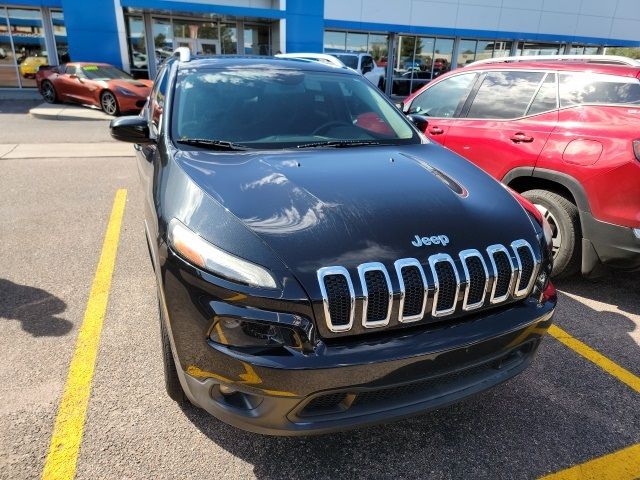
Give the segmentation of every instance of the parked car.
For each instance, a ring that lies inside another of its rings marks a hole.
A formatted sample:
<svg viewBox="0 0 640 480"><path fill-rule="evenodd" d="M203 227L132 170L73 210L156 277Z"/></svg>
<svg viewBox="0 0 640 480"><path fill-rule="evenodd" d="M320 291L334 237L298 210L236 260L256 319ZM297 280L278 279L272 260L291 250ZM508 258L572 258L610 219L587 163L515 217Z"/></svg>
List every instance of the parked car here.
<svg viewBox="0 0 640 480"><path fill-rule="evenodd" d="M36 74L40 67L47 64L48 60L46 56L30 56L25 58L20 62L19 67L20 75L24 78L35 78Z"/></svg>
<svg viewBox="0 0 640 480"><path fill-rule="evenodd" d="M254 432L288 435L326 432L400 418L453 402L507 380L529 366L552 317L557 299L549 279L551 267L549 227L533 205L457 155L429 141L372 85L355 72L314 62L248 57L192 57L183 48L160 68L151 97L141 115L113 119L110 132L115 139L134 143L143 186L146 237L157 282L166 389L174 401L188 400L226 422Z"/></svg>
<svg viewBox="0 0 640 480"><path fill-rule="evenodd" d="M283 54L281 53L274 56L278 58L293 59L300 59L312 61L315 61L336 67L345 68L345 64L334 55L317 53L287 53Z"/></svg>
<svg viewBox="0 0 640 480"><path fill-rule="evenodd" d="M367 53L330 53L337 58L348 67L356 71L361 74L373 84L379 87L383 86L383 82L385 73L384 69L378 66L372 56Z"/></svg>
<svg viewBox="0 0 640 480"><path fill-rule="evenodd" d="M106 113L114 116L124 112L132 112L139 111L144 105L153 85L151 80L137 80L121 70L109 64L80 62L74 62L57 66L41 67L36 75L37 85L45 101L49 103L62 102L70 102L93 106L100 108Z"/></svg>
<svg viewBox="0 0 640 480"><path fill-rule="evenodd" d="M554 276L568 276L580 271L588 277L602 274L602 265L636 271L640 265L640 65L625 66L593 63L599 60L591 58L582 62L577 59L515 60L503 64L500 59L488 60L445 74L408 98L404 103L405 113L428 115L427 136L465 157L533 202L549 221L553 230ZM607 57L600 56L602 62L610 63Z"/></svg>

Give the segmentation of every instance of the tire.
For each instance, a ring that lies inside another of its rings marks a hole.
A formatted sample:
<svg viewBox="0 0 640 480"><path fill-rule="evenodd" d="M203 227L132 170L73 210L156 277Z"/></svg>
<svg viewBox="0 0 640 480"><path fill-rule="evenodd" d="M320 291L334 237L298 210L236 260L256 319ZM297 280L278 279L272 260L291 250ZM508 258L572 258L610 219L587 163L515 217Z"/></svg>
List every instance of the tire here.
<svg viewBox="0 0 640 480"><path fill-rule="evenodd" d="M48 80L44 80L41 85L40 92L46 102L51 104L58 103L58 98L57 93L52 83Z"/></svg>
<svg viewBox="0 0 640 480"><path fill-rule="evenodd" d="M159 313L161 337L163 366L165 382L165 387L168 395L171 399L180 404L184 403L187 399L180 383L174 358L172 353L170 341L166 328L165 321L160 304L159 306Z"/></svg>
<svg viewBox="0 0 640 480"><path fill-rule="evenodd" d="M117 116L120 112L117 100L113 92L107 90L102 92L100 96L100 105L103 111L107 114L113 116Z"/></svg>
<svg viewBox="0 0 640 480"><path fill-rule="evenodd" d="M532 190L521 193L523 196L534 204L548 221L552 229L554 244L553 250L554 262L552 276L557 279L570 277L580 271L581 263L581 229L578 209L576 205L561 195L545 190Z"/></svg>

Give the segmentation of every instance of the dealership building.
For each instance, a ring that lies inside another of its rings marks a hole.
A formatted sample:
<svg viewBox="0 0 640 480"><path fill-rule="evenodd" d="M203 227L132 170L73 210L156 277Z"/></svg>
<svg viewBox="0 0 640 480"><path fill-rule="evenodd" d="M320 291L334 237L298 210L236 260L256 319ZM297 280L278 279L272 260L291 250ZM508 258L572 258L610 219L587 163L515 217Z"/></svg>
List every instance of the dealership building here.
<svg viewBox="0 0 640 480"><path fill-rule="evenodd" d="M177 47L187 46L195 53L233 55L270 55L279 52L367 52L396 79L410 72L425 72L428 77L437 69L457 68L478 59L510 55L605 53L608 47L640 47L640 7L637 0L252 0L12 0L7 4L0 4L0 89L35 88L34 73L40 65L63 63L70 60L112 63L138 77L154 77L159 64Z"/></svg>

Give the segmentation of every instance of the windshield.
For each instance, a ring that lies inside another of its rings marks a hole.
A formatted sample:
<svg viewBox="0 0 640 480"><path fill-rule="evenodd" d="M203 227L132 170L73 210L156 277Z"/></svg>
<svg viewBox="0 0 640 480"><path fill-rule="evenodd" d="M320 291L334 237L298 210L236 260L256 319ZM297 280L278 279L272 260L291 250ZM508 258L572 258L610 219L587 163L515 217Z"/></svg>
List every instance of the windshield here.
<svg viewBox="0 0 640 480"><path fill-rule="evenodd" d="M291 70L274 70L266 68L259 69L198 70L186 69L179 71L173 100L172 133L174 141L197 140L204 146L205 142L220 141L249 148L274 149L317 146L321 143L334 146L420 143L421 139L401 113L389 103L369 81L360 76L350 74Z"/></svg>
<svg viewBox="0 0 640 480"><path fill-rule="evenodd" d="M358 56L354 55L345 55L335 54L334 56L338 58L340 60L348 67L357 70L358 66Z"/></svg>
<svg viewBox="0 0 640 480"><path fill-rule="evenodd" d="M110 65L85 65L81 67L82 71L87 78L93 80L125 79L126 80L132 79L132 77L120 70Z"/></svg>

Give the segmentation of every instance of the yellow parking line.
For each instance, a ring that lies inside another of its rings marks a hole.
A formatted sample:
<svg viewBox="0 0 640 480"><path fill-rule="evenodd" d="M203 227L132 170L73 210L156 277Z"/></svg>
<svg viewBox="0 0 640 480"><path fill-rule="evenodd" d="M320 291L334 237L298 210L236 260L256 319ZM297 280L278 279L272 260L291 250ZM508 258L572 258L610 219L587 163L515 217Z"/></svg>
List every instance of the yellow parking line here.
<svg viewBox="0 0 640 480"><path fill-rule="evenodd" d="M636 444L622 450L594 459L559 472L542 477L540 480L635 480L640 478L640 444Z"/></svg>
<svg viewBox="0 0 640 480"><path fill-rule="evenodd" d="M565 331L553 324L549 329L549 334L568 347L595 364L611 375L615 377L619 380L640 394L640 378L609 359L595 350L573 337Z"/></svg>
<svg viewBox="0 0 640 480"><path fill-rule="evenodd" d="M70 365L66 384L56 418L48 454L42 475L42 479L72 479L75 475L77 460L82 438L86 413L102 327L105 315L118 246L122 220L127 193L126 189L119 189L116 194L100 257L83 320L78 336L75 350Z"/></svg>

